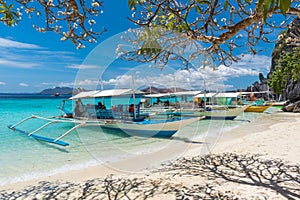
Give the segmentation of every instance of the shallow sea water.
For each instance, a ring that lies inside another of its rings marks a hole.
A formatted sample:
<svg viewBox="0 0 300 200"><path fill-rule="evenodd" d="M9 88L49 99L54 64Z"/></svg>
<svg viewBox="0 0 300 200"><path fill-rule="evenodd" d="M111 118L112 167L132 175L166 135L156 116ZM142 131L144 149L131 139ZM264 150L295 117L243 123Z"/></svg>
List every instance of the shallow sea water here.
<svg viewBox="0 0 300 200"><path fill-rule="evenodd" d="M0 95L0 174L0 185L41 177L45 177L54 174L95 165L101 163L107 163L129 158L141 156L157 152L172 145L176 145L187 141L191 141L208 136L217 136L227 130L231 129L256 118L262 114L254 113L244 113L237 117L234 121L210 120L202 120L191 124L181 129L170 139L153 138L133 137L117 131L104 132L98 127L81 128L65 137L63 141L68 142L70 146L64 147L39 141L18 132L13 131L7 128L8 125L12 125L25 118L32 115L37 115L45 117L59 116L61 113L56 107L61 105L62 98L58 98L50 97L46 98L32 97L6 97ZM46 136L57 137L72 127L72 124L58 123L41 130L38 134ZM31 132L46 122L36 119L32 119L19 126L19 128Z"/></svg>

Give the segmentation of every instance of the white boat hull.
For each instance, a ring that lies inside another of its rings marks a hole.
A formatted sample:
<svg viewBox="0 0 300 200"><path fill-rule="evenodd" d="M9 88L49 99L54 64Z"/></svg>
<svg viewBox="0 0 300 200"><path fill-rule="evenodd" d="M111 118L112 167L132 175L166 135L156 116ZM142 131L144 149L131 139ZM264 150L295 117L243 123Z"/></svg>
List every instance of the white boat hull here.
<svg viewBox="0 0 300 200"><path fill-rule="evenodd" d="M150 137L170 137L173 135L180 129L187 125L204 118L205 117L194 117L192 118L184 119L172 121L173 120L150 120L148 121L146 120L142 122L120 122L112 120L100 125L101 128L106 129L123 131L129 135L135 136Z"/></svg>
<svg viewBox="0 0 300 200"><path fill-rule="evenodd" d="M222 109L212 109L211 111L189 110L181 110L179 113L178 111L178 115L185 116L205 116L205 119L219 119L228 120L232 120L242 113L248 106L241 106L241 107Z"/></svg>

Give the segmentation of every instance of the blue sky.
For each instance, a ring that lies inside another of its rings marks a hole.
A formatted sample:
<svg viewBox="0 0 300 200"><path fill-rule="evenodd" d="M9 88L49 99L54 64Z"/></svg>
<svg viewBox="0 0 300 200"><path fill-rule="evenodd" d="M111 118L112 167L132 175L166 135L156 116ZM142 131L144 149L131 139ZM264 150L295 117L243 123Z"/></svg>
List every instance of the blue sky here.
<svg viewBox="0 0 300 200"><path fill-rule="evenodd" d="M33 22L24 17L22 22L16 27L7 27L0 23L0 41L0 93L13 92L39 92L46 88L51 88L56 86L83 87L89 89L95 89L95 85L99 84L99 67L105 71L103 77L104 88L121 87L130 87L132 70L134 67L134 71L137 87L155 86L160 87L174 87L174 82L177 82L175 87L186 87L192 89L196 89L201 88L201 79L207 78L207 75L213 74L214 79L211 83L211 88L217 86L217 82L223 84L223 87L229 90L234 89L245 88L258 79L258 73L261 72L266 75L269 69L271 58L270 58L274 45L270 44L263 44L259 47L263 50L258 56L253 56L242 50L236 54L245 54L243 60L229 68L221 65L217 73L209 70L204 73L197 71L186 72L176 69L170 65L163 71L154 68L150 68L148 64L140 64L124 62L115 59L115 54L108 58L106 54L114 53L114 46L110 44L115 42L119 38L118 34L130 28L137 28L125 18L131 14L127 6L127 1L108 1L106 0L104 6L104 12L97 21L97 26L101 27L105 27L108 31L101 36L97 44L86 45L85 49L77 50L71 42L60 42L60 36L53 33L40 33L31 27ZM278 31L273 32L272 38L277 38Z"/></svg>

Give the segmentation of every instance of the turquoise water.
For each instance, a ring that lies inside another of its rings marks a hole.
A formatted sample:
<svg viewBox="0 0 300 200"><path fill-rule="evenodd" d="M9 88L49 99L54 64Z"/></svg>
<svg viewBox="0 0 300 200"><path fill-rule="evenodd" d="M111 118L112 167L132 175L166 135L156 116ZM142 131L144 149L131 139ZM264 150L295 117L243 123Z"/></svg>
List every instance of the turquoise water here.
<svg viewBox="0 0 300 200"><path fill-rule="evenodd" d="M29 116L34 115L49 117L61 115L60 111L55 107L61 105L62 98L34 98L30 97L22 98L17 97L13 98L5 98L0 95L0 138L0 185L47 176L75 169L83 168L101 163L107 163L132 157L140 156L158 151L169 146L171 142L183 142L189 139L200 138L209 135L217 135L223 131L233 128L256 118L261 114L254 113L246 113L240 116L235 121L221 121L203 120L193 123L177 132L172 139L147 138L137 137L130 137L117 131L103 132L99 127L81 128L65 137L63 141L68 142L70 146L64 147L39 141L29 137L24 134L10 130L7 126L15 123ZM65 132L73 126L73 124L57 123L42 130L37 134L54 138ZM32 119L19 126L19 128L30 132L47 122L36 119Z"/></svg>

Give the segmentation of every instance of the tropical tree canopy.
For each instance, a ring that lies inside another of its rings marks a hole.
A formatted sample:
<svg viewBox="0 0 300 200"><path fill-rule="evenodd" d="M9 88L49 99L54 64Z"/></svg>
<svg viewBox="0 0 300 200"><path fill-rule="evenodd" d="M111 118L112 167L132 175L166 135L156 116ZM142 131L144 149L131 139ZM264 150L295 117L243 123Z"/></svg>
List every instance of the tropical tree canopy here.
<svg viewBox="0 0 300 200"><path fill-rule="evenodd" d="M143 27L143 31L134 31L133 29L126 39L136 45L136 51L127 51L121 48L120 51L126 59L145 62L153 61L162 64L166 64L171 59L178 58L186 51L190 52L185 59L187 69L189 61L199 58L200 55L208 55L216 65L223 64L227 66L239 60L242 55L235 55L234 50L247 47L249 52L253 54L257 53L256 45L260 42L272 42L267 36L276 28L285 28L292 15L300 17L299 2L291 0L244 0L226 1L214 0L209 1L203 0L187 0L183 1L175 0L129 0L129 5L133 12L132 17L128 19L140 27Z"/></svg>
<svg viewBox="0 0 300 200"><path fill-rule="evenodd" d="M289 53L283 52L280 56L279 61L277 65L275 67L275 71L270 75L269 84L273 89L276 94L283 94L285 90L287 83L291 80L295 82L296 81L300 80L300 59L299 61L300 55L300 48L296 48L294 52L287 52Z"/></svg>
<svg viewBox="0 0 300 200"><path fill-rule="evenodd" d="M298 1L290 0L237 0L233 1L225 0L214 0L210 1L204 0L128 0L128 6L132 10L133 14L130 20L141 27L147 28L145 32L138 34L134 44L137 44L137 49L135 57L131 52L132 59L143 61L149 61L158 60L158 58L165 63L173 55L180 55L188 45L187 40L176 41L171 47L167 41L172 41L173 38L165 32L158 31L157 27L170 31L182 33L186 36L186 39L205 43L204 48L202 45L191 54L191 58L195 58L200 54L204 52L214 55L214 60L220 63L228 64L239 59L233 55L233 50L239 47L237 41L240 34L246 34L248 39L246 44L251 52L256 53L255 45L260 41L268 41L267 35L273 27L285 25L268 20L271 16L281 13L289 15L292 14L299 14ZM12 27L22 20L23 15L33 19L35 24L33 26L37 31L44 32L54 32L61 35L61 41L71 40L77 48L83 48L85 43L94 43L97 39L106 29L95 26L97 16L103 12L103 0L94 0L90 1L78 0L49 0L41 1L17 0L8 2L3 0L0 0L0 22ZM141 52L148 55L143 58L137 55L141 55Z"/></svg>
<svg viewBox="0 0 300 200"><path fill-rule="evenodd" d="M36 22L33 26L38 32L54 32L61 35L61 41L69 40L72 41L77 48L84 48L84 43L87 42L92 43L96 42L98 36L102 34L105 30L104 28L99 31L94 31L93 27L95 27L96 22L95 18L103 12L103 1L99 0L86 1L82 0L39 0L35 1L25 0L16 0L9 4L6 1L0 0L0 22L1 22L8 26L14 26L21 20L23 15L26 15L31 18Z"/></svg>

